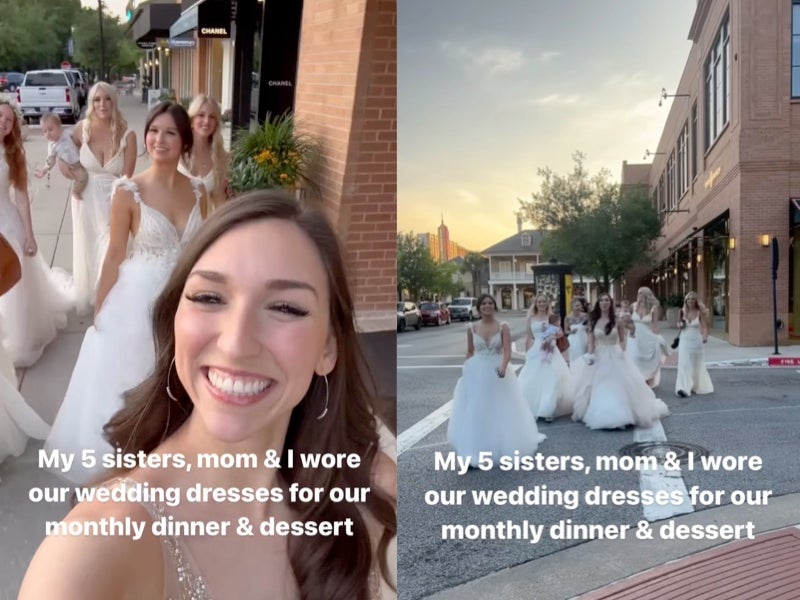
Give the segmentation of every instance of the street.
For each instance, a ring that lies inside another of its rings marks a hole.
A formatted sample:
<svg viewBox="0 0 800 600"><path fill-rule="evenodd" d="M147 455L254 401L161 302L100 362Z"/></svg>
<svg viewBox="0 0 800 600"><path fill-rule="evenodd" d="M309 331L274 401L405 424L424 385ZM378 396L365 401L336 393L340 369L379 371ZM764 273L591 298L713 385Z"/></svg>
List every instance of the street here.
<svg viewBox="0 0 800 600"><path fill-rule="evenodd" d="M436 470L436 455L445 456L451 450L446 442L447 406L458 378L466 347L466 324L410 331L398 336L398 445L400 454L399 539L400 598L412 600L581 544L585 539L552 539L571 537L568 525L602 525L607 536L629 524L628 537L633 537L638 522L644 519L658 527L685 513L737 502L749 503L766 515L771 498L800 491L796 475L800 467L800 445L796 432L800 423L799 373L796 369L734 368L709 370L716 390L708 396L679 398L674 395L675 368L664 368L657 393L670 407L671 415L662 420L663 437L658 427L647 430L593 431L564 417L551 423L538 422L539 431L548 435L537 451L545 457L580 456L591 472L566 468L530 470L473 469L461 475L455 470ZM680 473L670 473L655 483L636 468L597 470L597 457L618 457L624 445L665 437L679 452L685 443L698 454L692 471L684 462ZM444 525L509 524L543 526L542 539L534 544L530 539L442 539ZM662 489L671 490L682 487L693 492L696 506L673 504L648 506L633 492ZM706 451L712 456L760 457L763 467L755 461L703 468L698 457ZM509 324L520 351L523 347L524 316L520 313L500 314ZM476 507L473 490L503 490L517 493L515 506L513 494ZM450 491L465 490L460 505L442 505L457 501ZM598 501L599 493L618 490L616 497ZM746 535L746 522L740 523L739 535ZM652 541L652 550L658 550L659 541ZM522 364L517 358L511 363L518 367Z"/></svg>

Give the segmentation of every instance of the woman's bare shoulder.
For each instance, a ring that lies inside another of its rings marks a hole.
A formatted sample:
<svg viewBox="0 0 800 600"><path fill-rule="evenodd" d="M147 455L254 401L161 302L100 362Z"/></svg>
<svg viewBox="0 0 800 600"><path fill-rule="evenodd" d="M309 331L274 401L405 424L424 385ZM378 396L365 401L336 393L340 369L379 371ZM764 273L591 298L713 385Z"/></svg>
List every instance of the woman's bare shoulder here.
<svg viewBox="0 0 800 600"><path fill-rule="evenodd" d="M163 566L159 541L150 531L151 518L144 507L134 502L82 502L72 509L61 523L49 525L50 533L37 550L25 576L19 596L20 600L54 597L65 600L77 599L86 600L130 597L143 598L159 598L163 587Z"/></svg>

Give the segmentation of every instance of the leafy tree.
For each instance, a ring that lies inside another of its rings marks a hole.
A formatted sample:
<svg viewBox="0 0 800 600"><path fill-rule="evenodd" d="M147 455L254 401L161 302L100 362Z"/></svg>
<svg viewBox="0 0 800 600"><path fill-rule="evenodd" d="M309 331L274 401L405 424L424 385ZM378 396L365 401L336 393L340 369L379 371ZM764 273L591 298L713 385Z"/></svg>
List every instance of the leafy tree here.
<svg viewBox="0 0 800 600"><path fill-rule="evenodd" d="M537 170L542 182L539 192L534 192L530 201L520 201L520 215L546 231L541 244L541 254L547 257L552 256L574 265L577 272L594 277L608 288L611 280L623 277L626 271L646 257L653 242L660 233L660 220L645 191L638 188L625 189L610 180L610 173L605 168L592 177L584 166L585 156L579 152L573 156L574 164L573 172L565 176L556 174L549 168Z"/></svg>
<svg viewBox="0 0 800 600"><path fill-rule="evenodd" d="M416 236L413 232L405 233L400 232L397 238L397 276L398 298L402 298L404 291L414 300L421 298L425 293L430 292L437 287L437 266L430 254L429 250Z"/></svg>
<svg viewBox="0 0 800 600"><path fill-rule="evenodd" d="M103 36L102 41L105 60L106 73L101 73L101 39L97 9L83 8L76 17L76 23L74 33L74 58L76 62L86 69L97 73L104 80L111 80L116 75L127 72L135 68L138 58L138 51L132 41L125 37L125 26L119 20L104 12L103 17Z"/></svg>
<svg viewBox="0 0 800 600"><path fill-rule="evenodd" d="M488 264L488 259L475 252L470 252L466 254L459 270L463 273L470 273L472 280L472 296L477 297L481 281L480 281L482 272L485 270Z"/></svg>
<svg viewBox="0 0 800 600"><path fill-rule="evenodd" d="M436 295L440 298L451 296L456 296L463 288L462 283L457 276L459 268L455 263L449 262L445 262L436 265L436 271L434 280L431 287L428 291L431 298Z"/></svg>
<svg viewBox="0 0 800 600"><path fill-rule="evenodd" d="M2 17L0 28L0 64L4 68L24 71L37 68L54 68L66 57L67 43L71 33L70 28L80 10L80 0L0 0L0 13Z"/></svg>

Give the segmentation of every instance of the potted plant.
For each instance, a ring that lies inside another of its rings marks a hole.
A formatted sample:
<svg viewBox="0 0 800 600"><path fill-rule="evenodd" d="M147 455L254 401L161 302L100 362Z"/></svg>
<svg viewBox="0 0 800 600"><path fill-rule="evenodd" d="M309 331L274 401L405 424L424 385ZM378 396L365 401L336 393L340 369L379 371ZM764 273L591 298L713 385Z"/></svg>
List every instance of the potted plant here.
<svg viewBox="0 0 800 600"><path fill-rule="evenodd" d="M231 151L231 162L229 174L229 185L231 193L235 195L249 190L271 188L280 188L295 190L301 187L317 188L309 176L310 167L315 161L319 153L319 144L312 136L298 132L292 114L288 112L273 118L268 114L263 124L253 131L241 130L235 133Z"/></svg>

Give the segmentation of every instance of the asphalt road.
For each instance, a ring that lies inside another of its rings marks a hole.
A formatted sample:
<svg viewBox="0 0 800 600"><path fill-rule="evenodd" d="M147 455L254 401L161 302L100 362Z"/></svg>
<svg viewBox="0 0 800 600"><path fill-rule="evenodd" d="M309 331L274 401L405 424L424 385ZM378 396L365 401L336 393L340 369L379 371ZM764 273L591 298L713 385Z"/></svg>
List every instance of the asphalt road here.
<svg viewBox="0 0 800 600"><path fill-rule="evenodd" d="M605 490L640 491L642 483L639 471L531 471L471 470L464 474L434 469L436 452L448 453L445 419L413 445L403 447L404 433L451 400L466 348L465 324L410 331L398 336L398 381L399 482L399 589L402 600L417 599L497 571L548 555L584 540L555 540L546 534L536 544L526 540L442 540L443 524L491 524L508 521L544 525L546 532L551 525L570 518L573 524L630 524L632 533L645 517L642 504L615 506L586 506L584 493L598 486ZM714 456L759 456L763 462L762 468L728 471L683 468L680 474L687 489L697 486L702 490L723 491L719 505L729 504L733 490L770 490L774 496L800 491L800 435L800 373L793 369L741 368L712 370L715 394L684 399L673 396L675 369L664 369L658 395L669 404L672 414L661 421L667 441L697 444ZM618 456L620 449L645 432L630 429L623 431L592 431L566 417L549 424L539 421L539 429L549 437L538 449L545 456L582 455L586 464L593 465L597 456ZM470 497L473 490L545 489L550 490L576 490L580 499L575 508L540 503L534 506L475 506ZM430 506L425 499L426 491L468 491L461 506ZM515 337L521 337L525 319L520 315L505 316ZM693 510L704 510L698 502ZM655 521L656 527L668 521Z"/></svg>

